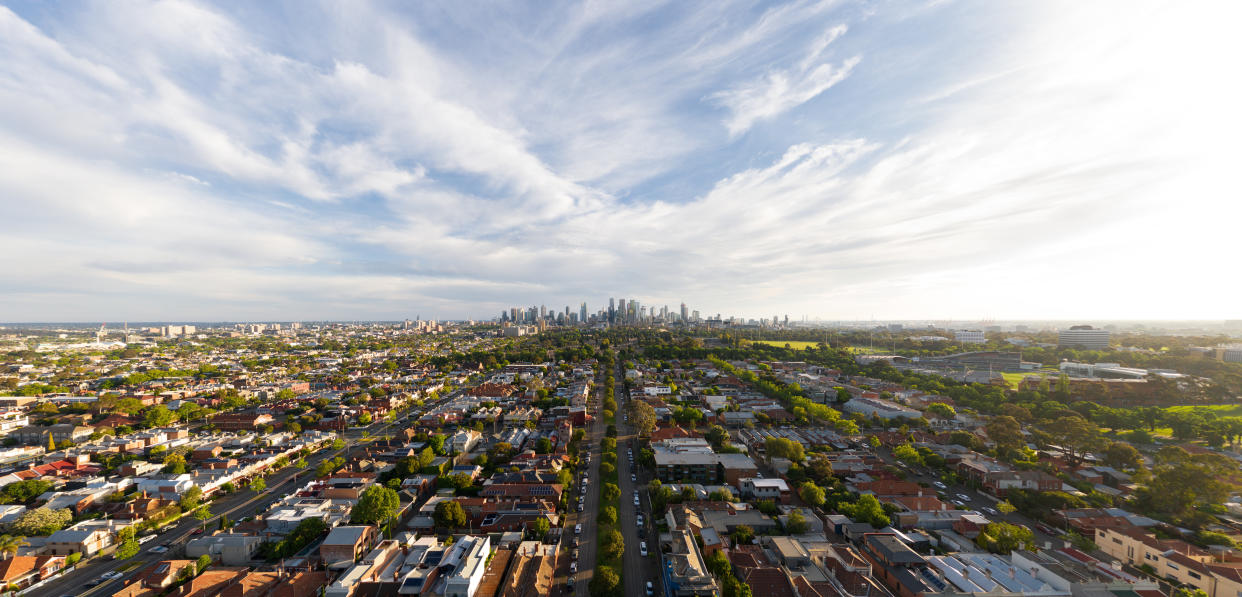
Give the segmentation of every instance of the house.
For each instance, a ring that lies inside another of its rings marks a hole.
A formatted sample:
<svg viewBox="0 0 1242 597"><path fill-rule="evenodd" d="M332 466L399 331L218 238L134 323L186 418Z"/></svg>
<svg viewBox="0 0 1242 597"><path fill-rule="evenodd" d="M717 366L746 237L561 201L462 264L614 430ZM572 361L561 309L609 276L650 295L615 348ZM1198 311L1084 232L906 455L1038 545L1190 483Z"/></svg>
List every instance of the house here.
<svg viewBox="0 0 1242 597"><path fill-rule="evenodd" d="M792 495L790 488L784 479L750 478L741 478L739 487L741 496L749 500L770 500L776 503L788 503Z"/></svg>
<svg viewBox="0 0 1242 597"><path fill-rule="evenodd" d="M375 527L368 525L358 526L340 526L333 529L320 546L320 558L331 568L349 567L375 543L377 536L377 531Z"/></svg>
<svg viewBox="0 0 1242 597"><path fill-rule="evenodd" d="M449 441L451 450L455 453L469 453L482 439L482 434L477 431L467 429L463 429L454 434Z"/></svg>
<svg viewBox="0 0 1242 597"><path fill-rule="evenodd" d="M28 426L14 431L11 437L16 437L19 442L31 445L47 445L49 434L58 444L67 441L79 443L89 438L95 428L91 426L77 425L62 423L45 427L41 426Z"/></svg>
<svg viewBox="0 0 1242 597"><path fill-rule="evenodd" d="M13 556L0 561L0 586L15 586L20 590L49 577L63 569L65 564L65 558L60 556Z"/></svg>
<svg viewBox="0 0 1242 597"><path fill-rule="evenodd" d="M185 560L163 560L149 566L131 579L127 585L114 595L114 597L154 597L171 587L179 578L183 569L196 566L193 560L183 559Z"/></svg>
<svg viewBox="0 0 1242 597"><path fill-rule="evenodd" d="M58 531L49 536L45 544L45 550L52 555L62 555L66 556L72 553L82 553L84 557L89 557L104 548L112 544L112 534L105 529L97 528L89 530L66 529Z"/></svg>
<svg viewBox="0 0 1242 597"><path fill-rule="evenodd" d="M1137 528L1098 528L1094 539L1100 550L1111 556L1134 566L1148 565L1155 571L1155 575L1171 579L1192 589L1201 589L1210 597L1235 597L1242 593L1242 563L1235 560L1218 562L1212 553L1176 539L1159 539L1153 534Z"/></svg>

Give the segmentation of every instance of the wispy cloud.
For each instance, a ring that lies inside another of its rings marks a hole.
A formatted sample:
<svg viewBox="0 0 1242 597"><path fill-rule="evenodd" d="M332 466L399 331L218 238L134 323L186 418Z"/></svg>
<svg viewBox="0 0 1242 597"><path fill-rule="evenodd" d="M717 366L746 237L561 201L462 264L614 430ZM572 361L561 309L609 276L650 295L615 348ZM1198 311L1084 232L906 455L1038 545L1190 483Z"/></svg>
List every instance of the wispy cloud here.
<svg viewBox="0 0 1242 597"><path fill-rule="evenodd" d="M826 32L812 43L804 57L792 68L770 70L758 78L710 95L708 99L726 108L731 113L725 124L731 135L741 134L761 120L769 120L809 101L845 79L861 61L861 56L851 56L834 65L826 57L830 44L847 30L846 25L837 25Z"/></svg>

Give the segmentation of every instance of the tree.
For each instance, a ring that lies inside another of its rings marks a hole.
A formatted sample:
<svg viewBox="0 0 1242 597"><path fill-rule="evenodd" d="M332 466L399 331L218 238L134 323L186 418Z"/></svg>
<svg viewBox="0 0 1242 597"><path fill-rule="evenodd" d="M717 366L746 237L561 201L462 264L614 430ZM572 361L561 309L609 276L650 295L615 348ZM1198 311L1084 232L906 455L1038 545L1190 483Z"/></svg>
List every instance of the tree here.
<svg viewBox="0 0 1242 597"><path fill-rule="evenodd" d="M789 439L776 437L769 437L765 442L765 446L766 452L769 458L785 458L793 462L797 463L802 461L804 457L804 449L801 443Z"/></svg>
<svg viewBox="0 0 1242 597"><path fill-rule="evenodd" d="M715 550L710 555L705 558L705 563L709 571L718 578L722 578L731 573L731 564L728 558L725 554L723 550Z"/></svg>
<svg viewBox="0 0 1242 597"><path fill-rule="evenodd" d="M1017 549L1034 549L1034 538L1031 530L1023 526L1011 524L1003 521L998 521L985 525L976 539L976 543L981 547L993 553L1008 554Z"/></svg>
<svg viewBox="0 0 1242 597"><path fill-rule="evenodd" d="M547 454L551 452L553 448L551 440L545 437L541 437L536 441L534 449L537 454Z"/></svg>
<svg viewBox="0 0 1242 597"><path fill-rule="evenodd" d="M156 405L146 409L143 416L143 422L148 428L168 426L178 417L165 406L161 405Z"/></svg>
<svg viewBox="0 0 1242 597"><path fill-rule="evenodd" d="M123 541L117 549L114 556L118 559L128 559L138 554L139 550L139 544L132 536L131 537Z"/></svg>
<svg viewBox="0 0 1242 597"><path fill-rule="evenodd" d="M620 593L620 579L613 569L605 566L597 567L588 586L591 597L618 597Z"/></svg>
<svg viewBox="0 0 1242 597"><path fill-rule="evenodd" d="M433 518L438 527L453 529L465 527L467 523L467 517L464 510L458 502L451 500L446 500L437 504L433 514Z"/></svg>
<svg viewBox="0 0 1242 597"><path fill-rule="evenodd" d="M193 517L205 524L206 521L210 519L213 515L209 505L203 505L203 506L194 511Z"/></svg>
<svg viewBox="0 0 1242 597"><path fill-rule="evenodd" d="M704 438L718 451L721 447L729 442L730 437L726 429L719 425L711 425Z"/></svg>
<svg viewBox="0 0 1242 597"><path fill-rule="evenodd" d="M286 425L286 430L290 432L295 434L299 434L302 432L302 428L300 424L296 422L291 422Z"/></svg>
<svg viewBox="0 0 1242 597"><path fill-rule="evenodd" d="M255 493L261 493L266 490L267 486L265 480L261 477L255 477L248 486L250 490Z"/></svg>
<svg viewBox="0 0 1242 597"><path fill-rule="evenodd" d="M927 407L927 412L946 419L953 419L956 415L955 409L951 406L942 402L932 402Z"/></svg>
<svg viewBox="0 0 1242 597"><path fill-rule="evenodd" d="M367 411L363 411L357 418L357 423L360 425L370 425L373 420L371 413Z"/></svg>
<svg viewBox="0 0 1242 597"><path fill-rule="evenodd" d="M351 512L352 521L356 524L378 524L393 518L400 506L399 496L396 491L389 488L377 485L372 485L366 489Z"/></svg>
<svg viewBox="0 0 1242 597"><path fill-rule="evenodd" d="M607 502L611 502L619 499L620 493L619 487L613 483L605 483L601 491L602 498Z"/></svg>
<svg viewBox="0 0 1242 597"><path fill-rule="evenodd" d="M908 464L915 465L919 465L923 464L923 456L911 444L907 443L898 446L893 449L893 455L899 460Z"/></svg>
<svg viewBox="0 0 1242 597"><path fill-rule="evenodd" d="M197 573L201 573L209 567L213 562L211 556L207 554L202 554L197 560L195 565Z"/></svg>
<svg viewBox="0 0 1242 597"><path fill-rule="evenodd" d="M74 552L67 555L65 563L66 567L71 568L75 566L80 562L82 555L80 552Z"/></svg>
<svg viewBox="0 0 1242 597"><path fill-rule="evenodd" d="M29 543L24 536L16 536L5 534L0 536L0 556L11 557L17 554L21 547L29 545Z"/></svg>
<svg viewBox="0 0 1242 597"><path fill-rule="evenodd" d="M1101 447L1101 440L1098 428L1091 422L1079 416L1067 415L1059 418L1045 429L1064 451L1068 461L1073 465L1081 463L1087 454Z"/></svg>
<svg viewBox="0 0 1242 597"><path fill-rule="evenodd" d="M183 511L190 511L198 507L201 502L202 490L196 485L192 485L182 496L179 504Z"/></svg>
<svg viewBox="0 0 1242 597"><path fill-rule="evenodd" d="M622 535L617 529L612 529L605 535L601 544L602 553L606 560L619 560L624 552L624 540Z"/></svg>
<svg viewBox="0 0 1242 597"><path fill-rule="evenodd" d="M545 517L539 517L532 524L532 531L537 539L543 540L541 539L546 536L550 529L550 521Z"/></svg>
<svg viewBox="0 0 1242 597"><path fill-rule="evenodd" d="M1141 466L1143 462L1142 457L1138 450L1128 443L1122 442L1113 442L1104 452L1104 462L1110 466L1120 469L1128 469L1132 470Z"/></svg>
<svg viewBox="0 0 1242 597"><path fill-rule="evenodd" d="M829 483L833 476L833 469L831 460L825 454L819 453L813 453L809 458L805 468L810 477L819 483Z"/></svg>
<svg viewBox="0 0 1242 597"><path fill-rule="evenodd" d="M735 545L748 544L753 540L755 535L753 529L747 525L737 525L732 536Z"/></svg>
<svg viewBox="0 0 1242 597"><path fill-rule="evenodd" d="M611 525L616 523L618 519L617 509L613 506L606 506L599 511L598 522L605 525Z"/></svg>
<svg viewBox="0 0 1242 597"><path fill-rule="evenodd" d="M51 482L37 479L30 479L9 484L3 488L3 494L9 498L14 502L21 503L28 503L37 498L41 495L51 490L54 486Z"/></svg>
<svg viewBox="0 0 1242 597"><path fill-rule="evenodd" d="M165 458L163 470L164 473L178 475L186 473L186 460L184 456L178 453L172 453Z"/></svg>
<svg viewBox="0 0 1242 597"><path fill-rule="evenodd" d="M786 523L785 525L787 532L793 535L800 535L806 533L809 528L809 524L800 510L795 509L790 511L786 518Z"/></svg>
<svg viewBox="0 0 1242 597"><path fill-rule="evenodd" d="M889 525L891 521L878 500L874 495L866 494L860 496L857 501L852 504L848 503L840 503L837 509L857 522L866 522L878 529Z"/></svg>
<svg viewBox="0 0 1242 597"><path fill-rule="evenodd" d="M1016 507L1007 500L1002 500L996 504L996 509L1003 514L1010 514L1016 511Z"/></svg>
<svg viewBox="0 0 1242 597"><path fill-rule="evenodd" d="M708 499L714 501L733 502L736 498L726 486L716 490L714 490L708 495Z"/></svg>
<svg viewBox="0 0 1242 597"><path fill-rule="evenodd" d="M825 502L826 498L825 491L812 482L808 481L799 488L799 497L806 503L812 506L819 507Z"/></svg>
<svg viewBox="0 0 1242 597"><path fill-rule="evenodd" d="M640 436L648 436L655 429L656 419L654 408L643 400L630 400L628 407L630 424L634 426Z"/></svg>
<svg viewBox="0 0 1242 597"><path fill-rule="evenodd" d="M72 513L67 509L53 510L43 507L27 510L10 527L11 531L23 536L46 536L62 529L72 521Z"/></svg>
<svg viewBox="0 0 1242 597"><path fill-rule="evenodd" d="M998 450L1006 454L1016 451L1024 445L1021 426L1013 416L1002 415L991 418L985 426L985 430L989 439L994 442Z"/></svg>
<svg viewBox="0 0 1242 597"><path fill-rule="evenodd" d="M1187 526L1197 526L1211 519L1196 509L1200 506L1224 502L1232 488L1227 479L1237 471L1237 467L1229 458L1216 454L1190 454L1180 447L1172 446L1163 448L1156 453L1151 481L1137 492L1137 503L1142 510L1153 515L1167 517Z"/></svg>

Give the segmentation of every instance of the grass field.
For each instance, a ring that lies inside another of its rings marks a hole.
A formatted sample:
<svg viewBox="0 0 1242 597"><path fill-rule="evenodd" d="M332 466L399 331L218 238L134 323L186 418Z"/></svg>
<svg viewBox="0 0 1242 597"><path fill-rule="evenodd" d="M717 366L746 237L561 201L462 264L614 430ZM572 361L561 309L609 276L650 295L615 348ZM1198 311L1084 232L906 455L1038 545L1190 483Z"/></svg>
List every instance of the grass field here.
<svg viewBox="0 0 1242 597"><path fill-rule="evenodd" d="M808 347L816 347L819 342L801 341L764 340L756 340L751 343L783 347L787 344L792 348L798 350L802 350Z"/></svg>
<svg viewBox="0 0 1242 597"><path fill-rule="evenodd" d="M1167 407L1165 410L1172 412L1185 412L1196 411L1205 413L1210 412L1220 417L1231 416L1242 416L1242 404L1218 404L1216 405L1188 405Z"/></svg>

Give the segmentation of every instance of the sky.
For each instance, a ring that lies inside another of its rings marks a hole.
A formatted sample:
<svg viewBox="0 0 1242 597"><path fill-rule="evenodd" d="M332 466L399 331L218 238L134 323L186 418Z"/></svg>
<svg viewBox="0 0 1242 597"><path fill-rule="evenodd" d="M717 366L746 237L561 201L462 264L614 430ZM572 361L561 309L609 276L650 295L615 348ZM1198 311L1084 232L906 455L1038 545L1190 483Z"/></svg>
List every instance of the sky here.
<svg viewBox="0 0 1242 597"><path fill-rule="evenodd" d="M518 2L223 2L112 0L104 2L0 2L0 321L310 320L491 318L510 306L587 307L593 312L613 297L729 315L838 319L1242 319L1237 234L1242 228L1242 194L1238 192L1242 38L1234 33L1242 2L1054 2L656 1Z"/></svg>

